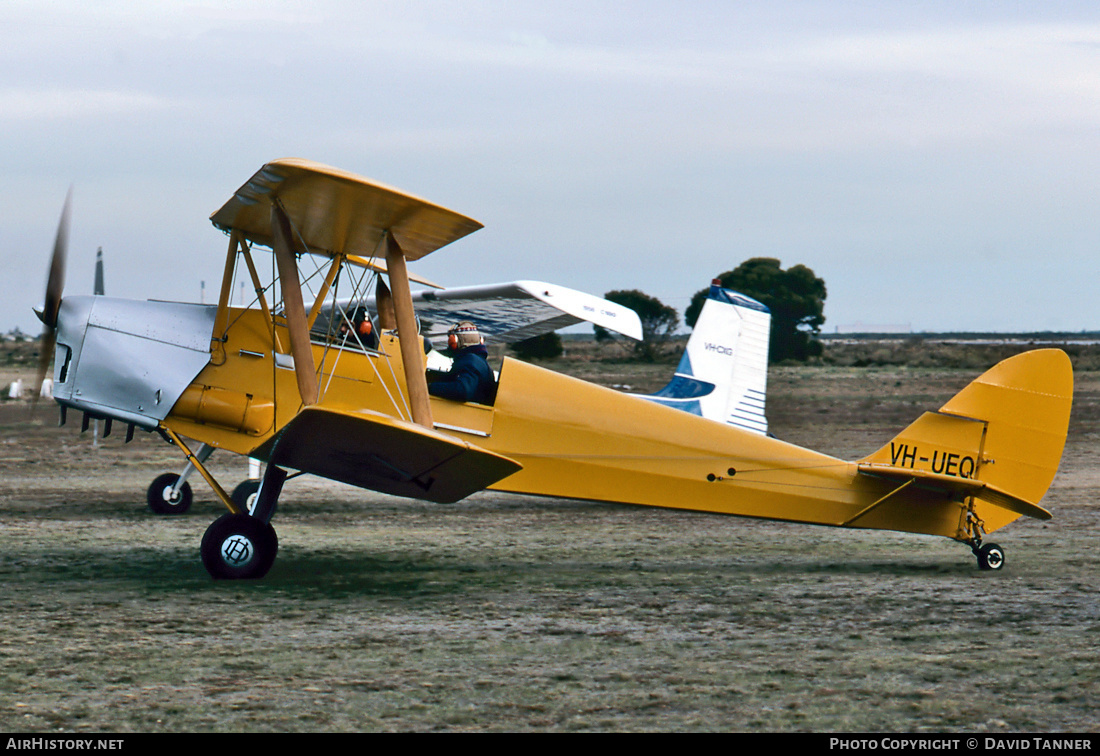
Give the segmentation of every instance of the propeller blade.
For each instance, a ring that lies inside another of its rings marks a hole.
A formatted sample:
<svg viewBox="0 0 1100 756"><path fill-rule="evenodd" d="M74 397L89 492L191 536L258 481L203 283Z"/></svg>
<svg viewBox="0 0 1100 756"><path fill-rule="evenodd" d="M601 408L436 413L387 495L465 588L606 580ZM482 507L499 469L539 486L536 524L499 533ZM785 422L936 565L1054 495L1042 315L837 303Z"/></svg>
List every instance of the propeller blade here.
<svg viewBox="0 0 1100 756"><path fill-rule="evenodd" d="M44 307L39 317L48 328L57 328L57 314L60 307L64 284L71 210L72 189L70 188L66 198L58 228L47 281Z"/></svg>
<svg viewBox="0 0 1100 756"><path fill-rule="evenodd" d="M36 314L45 326L41 339L37 379L33 404L36 406L41 389L55 351L58 314L60 308L64 285L71 212L72 188L70 187L63 208L57 232L47 280L44 304L41 311L35 310Z"/></svg>

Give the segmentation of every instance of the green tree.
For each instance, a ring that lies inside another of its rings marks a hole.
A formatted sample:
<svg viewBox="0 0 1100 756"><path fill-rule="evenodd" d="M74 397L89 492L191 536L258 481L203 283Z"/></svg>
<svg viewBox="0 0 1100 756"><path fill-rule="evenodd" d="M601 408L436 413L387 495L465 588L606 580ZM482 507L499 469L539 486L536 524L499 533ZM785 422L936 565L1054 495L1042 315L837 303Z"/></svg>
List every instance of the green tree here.
<svg viewBox="0 0 1100 756"><path fill-rule="evenodd" d="M555 332L549 332L511 344L510 348L522 359L526 360L535 359L551 359L561 356L564 351L562 340L559 334Z"/></svg>
<svg viewBox="0 0 1100 756"><path fill-rule="evenodd" d="M717 277L723 287L734 290L759 301L769 308L772 316L769 358L772 363L790 359L804 361L809 357L821 354L821 342L816 339L825 321L823 312L826 289L824 281L816 276L810 268L800 264L783 271L779 260L770 258L752 258ZM694 295L685 313L685 322L693 328L709 292L705 288Z"/></svg>
<svg viewBox="0 0 1100 756"><path fill-rule="evenodd" d="M610 291L603 295L606 299L634 310L639 316L642 326L642 341L632 342L630 348L635 357L645 362L654 362L661 354L666 343L670 340L679 324L679 316L675 309L664 304L658 299L635 289ZM606 341L614 339L613 333L597 325L594 329L597 341Z"/></svg>

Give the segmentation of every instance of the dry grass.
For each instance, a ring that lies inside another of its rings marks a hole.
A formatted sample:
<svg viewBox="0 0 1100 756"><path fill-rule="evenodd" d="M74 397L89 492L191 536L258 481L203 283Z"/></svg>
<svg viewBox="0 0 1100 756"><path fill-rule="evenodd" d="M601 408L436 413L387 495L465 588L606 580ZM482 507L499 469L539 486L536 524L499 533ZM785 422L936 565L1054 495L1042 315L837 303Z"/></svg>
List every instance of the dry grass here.
<svg viewBox="0 0 1100 756"><path fill-rule="evenodd" d="M306 477L289 482L276 519L281 553L267 580L251 583L212 582L198 562L198 541L219 508L198 480L191 515L157 519L144 508L144 489L157 472L183 466L173 449L143 433L129 447L113 437L96 445L76 427L55 428L50 406L31 424L24 403L0 404L0 614L0 728L9 731L666 731L1079 731L1099 728L1100 531L1095 520L1098 379L1092 372L1078 372L1074 418L1062 472L1045 502L1056 514L1052 522L1019 521L997 535L1010 560L1003 573L981 573L966 547L945 540L482 493L452 507L402 501ZM925 408L934 408L974 376L972 370L824 367L773 369L768 399L773 431L792 441L848 457L869 453ZM230 484L246 473L243 461L214 455L213 471ZM641 391L668 375L614 368Z"/></svg>

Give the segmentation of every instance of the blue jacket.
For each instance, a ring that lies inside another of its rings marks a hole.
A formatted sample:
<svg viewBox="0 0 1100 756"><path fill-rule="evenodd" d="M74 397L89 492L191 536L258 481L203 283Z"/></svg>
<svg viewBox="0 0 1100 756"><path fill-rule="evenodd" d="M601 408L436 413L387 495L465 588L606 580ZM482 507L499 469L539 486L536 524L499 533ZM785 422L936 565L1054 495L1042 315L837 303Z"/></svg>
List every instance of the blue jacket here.
<svg viewBox="0 0 1100 756"><path fill-rule="evenodd" d="M430 394L443 398L461 402L470 401L485 404L493 403L495 391L495 379L487 361L488 351L484 345L475 345L460 350L455 354L451 370L428 386Z"/></svg>

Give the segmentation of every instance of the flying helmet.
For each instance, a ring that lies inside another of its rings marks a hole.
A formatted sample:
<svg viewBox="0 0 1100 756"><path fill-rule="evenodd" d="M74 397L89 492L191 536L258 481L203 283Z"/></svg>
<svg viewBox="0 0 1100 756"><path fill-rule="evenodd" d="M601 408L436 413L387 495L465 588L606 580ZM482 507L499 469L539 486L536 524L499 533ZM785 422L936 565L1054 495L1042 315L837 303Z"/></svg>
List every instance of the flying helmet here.
<svg viewBox="0 0 1100 756"><path fill-rule="evenodd" d="M448 332L448 349L455 350L472 346L482 344L483 340L475 324L469 321L461 321L450 328Z"/></svg>

